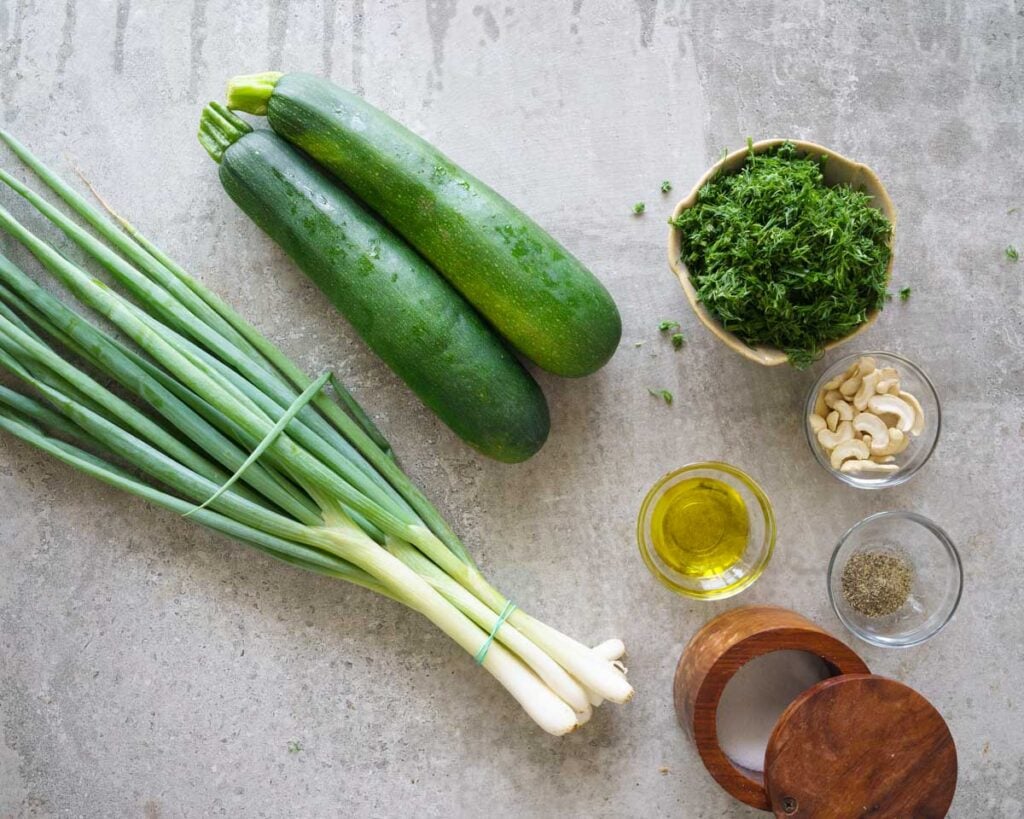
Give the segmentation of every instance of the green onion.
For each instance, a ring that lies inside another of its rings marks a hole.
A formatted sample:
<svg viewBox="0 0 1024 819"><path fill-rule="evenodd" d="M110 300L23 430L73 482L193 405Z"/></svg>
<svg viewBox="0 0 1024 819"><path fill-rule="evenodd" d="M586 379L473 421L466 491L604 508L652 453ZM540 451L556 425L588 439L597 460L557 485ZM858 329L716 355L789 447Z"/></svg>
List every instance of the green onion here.
<svg viewBox="0 0 1024 819"><path fill-rule="evenodd" d="M508 599L487 582L452 529L398 466L386 439L348 390L330 374L313 381L254 328L100 200L120 227L51 171L11 136L0 130L0 137L92 230L87 229L2 169L0 178L111 276L111 285L89 274L0 206L0 229L18 241L84 305L115 327L121 339L109 335L28 277L12 262L0 254L0 366L29 388L35 397L0 386L0 429L92 476L296 566L363 586L420 612L474 657L495 636L480 662L546 731L561 736L585 722L600 701L626 702L633 694L617 660L623 649L617 640L592 649L537 621L519 607L503 621ZM330 381L338 401L323 391Z"/></svg>

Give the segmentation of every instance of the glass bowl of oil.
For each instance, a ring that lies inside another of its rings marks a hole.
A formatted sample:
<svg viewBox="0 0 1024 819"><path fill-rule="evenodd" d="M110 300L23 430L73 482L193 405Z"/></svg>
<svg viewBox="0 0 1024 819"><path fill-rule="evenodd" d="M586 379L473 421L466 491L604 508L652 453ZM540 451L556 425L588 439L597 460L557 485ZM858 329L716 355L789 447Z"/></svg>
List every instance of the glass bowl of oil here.
<svg viewBox="0 0 1024 819"><path fill-rule="evenodd" d="M641 506L637 527L638 544L645 564L662 584L681 595L704 600L723 599L739 593L757 580L766 568L774 549L776 530L774 514L766 494L751 477L733 466L719 462L703 462L686 465L664 476L650 489Z"/></svg>

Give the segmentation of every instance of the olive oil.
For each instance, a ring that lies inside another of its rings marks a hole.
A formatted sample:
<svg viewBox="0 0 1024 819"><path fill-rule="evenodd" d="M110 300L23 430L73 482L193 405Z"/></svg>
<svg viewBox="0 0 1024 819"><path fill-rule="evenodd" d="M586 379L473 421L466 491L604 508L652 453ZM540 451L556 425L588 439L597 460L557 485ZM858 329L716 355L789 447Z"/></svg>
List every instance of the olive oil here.
<svg viewBox="0 0 1024 819"><path fill-rule="evenodd" d="M651 537L655 551L667 565L679 573L695 578L706 578L720 575L740 559L747 546L750 524L747 508L739 493L724 482L706 477L696 477L681 481L670 488L656 501L651 520Z"/></svg>

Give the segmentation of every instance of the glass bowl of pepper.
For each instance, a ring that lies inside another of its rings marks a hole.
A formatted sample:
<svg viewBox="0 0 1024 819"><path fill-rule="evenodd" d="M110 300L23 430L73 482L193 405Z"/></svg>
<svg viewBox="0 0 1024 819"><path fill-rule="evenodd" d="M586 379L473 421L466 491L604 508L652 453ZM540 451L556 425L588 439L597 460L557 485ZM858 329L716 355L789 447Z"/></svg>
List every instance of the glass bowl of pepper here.
<svg viewBox="0 0 1024 819"><path fill-rule="evenodd" d="M884 647L906 647L920 644L940 631L953 617L962 594L963 574L960 557L952 541L944 530L926 517L910 511L887 511L874 514L857 523L844 534L835 548L828 569L828 591L831 603L840 620L855 636L873 645Z"/></svg>

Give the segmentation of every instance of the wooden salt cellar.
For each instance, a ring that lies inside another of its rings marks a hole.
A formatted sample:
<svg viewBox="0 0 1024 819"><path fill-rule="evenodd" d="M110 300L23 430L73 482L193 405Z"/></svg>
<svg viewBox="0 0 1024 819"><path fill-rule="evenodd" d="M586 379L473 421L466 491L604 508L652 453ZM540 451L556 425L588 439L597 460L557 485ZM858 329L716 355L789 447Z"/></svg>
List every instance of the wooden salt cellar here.
<svg viewBox="0 0 1024 819"><path fill-rule="evenodd" d="M853 650L796 612L777 607L751 606L730 610L707 623L691 640L677 666L674 682L675 705L679 721L692 739L708 771L728 793L747 804L782 817L805 819L845 819L849 817L937 819L946 816L955 788L958 764L953 739L943 718L925 698L902 683L872 675L864 662ZM764 775L738 766L727 757L717 741L717 707L727 683L745 662L776 650L802 650L821 658L833 675L809 688L794 700L778 720L766 750Z"/></svg>

